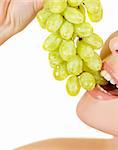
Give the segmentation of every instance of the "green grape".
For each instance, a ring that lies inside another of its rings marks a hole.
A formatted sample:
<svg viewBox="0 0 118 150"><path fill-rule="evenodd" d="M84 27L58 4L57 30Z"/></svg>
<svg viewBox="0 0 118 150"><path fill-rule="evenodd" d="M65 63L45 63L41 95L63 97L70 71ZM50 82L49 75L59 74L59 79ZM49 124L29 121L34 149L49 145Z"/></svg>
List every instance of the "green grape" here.
<svg viewBox="0 0 118 150"><path fill-rule="evenodd" d="M80 91L80 87L81 89L79 82L79 80L77 76L72 76L70 77L69 77L67 81L66 86L67 93L71 96L77 96Z"/></svg>
<svg viewBox="0 0 118 150"><path fill-rule="evenodd" d="M81 72L82 74L83 68L83 62L81 58L77 55L75 56L74 56L68 61L67 65L67 69L70 74L79 75Z"/></svg>
<svg viewBox="0 0 118 150"><path fill-rule="evenodd" d="M63 39L68 40L72 38L74 30L73 24L72 24L67 21L65 21L61 27L60 30L60 34Z"/></svg>
<svg viewBox="0 0 118 150"><path fill-rule="evenodd" d="M63 60L67 61L71 58L76 55L76 48L73 41L72 40L66 41L66 40L61 43L63 44L61 44L59 49L60 55L61 56Z"/></svg>
<svg viewBox="0 0 118 150"><path fill-rule="evenodd" d="M88 16L91 21L93 22L97 22L101 20L103 16L103 9L101 7L100 10L96 13L89 13L88 11Z"/></svg>
<svg viewBox="0 0 118 150"><path fill-rule="evenodd" d="M86 14L85 8L84 8L83 4L82 4L78 6L78 8L83 15L85 16Z"/></svg>
<svg viewBox="0 0 118 150"><path fill-rule="evenodd" d="M75 34L76 32L78 36L84 38L82 37L87 37L91 35L93 32L93 27L87 22L85 22L78 25L75 25Z"/></svg>
<svg viewBox="0 0 118 150"><path fill-rule="evenodd" d="M70 7L67 7L64 12L64 17L70 22L74 24L79 24L83 22L84 20L84 16L79 9L74 8Z"/></svg>
<svg viewBox="0 0 118 150"><path fill-rule="evenodd" d="M54 68L62 63L63 63L63 61L59 54L59 52L55 51L54 52L50 52L49 55L48 59L49 57L49 62L51 67Z"/></svg>
<svg viewBox="0 0 118 150"><path fill-rule="evenodd" d="M56 33L52 33L54 34L49 35L44 42L43 47L46 51L54 51L58 49L62 41L61 37Z"/></svg>
<svg viewBox="0 0 118 150"><path fill-rule="evenodd" d="M90 91L88 90L93 90L95 87L96 83L95 79L93 75L87 72L85 72L81 74L79 80L79 82L82 88L85 88L83 89Z"/></svg>
<svg viewBox="0 0 118 150"><path fill-rule="evenodd" d="M100 71L97 72L93 72L93 75L96 81L96 84L104 86L105 85L109 83L101 76Z"/></svg>
<svg viewBox="0 0 118 150"><path fill-rule="evenodd" d="M79 6L82 2L84 0L68 0L68 4L73 7L75 7Z"/></svg>
<svg viewBox="0 0 118 150"><path fill-rule="evenodd" d="M83 69L83 71L91 73L94 77L96 81L96 84L101 85L106 85L108 82L101 76L100 71L94 71L89 68L88 67L84 62Z"/></svg>
<svg viewBox="0 0 118 150"><path fill-rule="evenodd" d="M43 9L49 9L49 0L43 0L44 5L43 3Z"/></svg>
<svg viewBox="0 0 118 150"><path fill-rule="evenodd" d="M100 49L103 45L103 41L100 36L94 33L92 34L88 37L83 38L83 41L89 44L94 48L96 49Z"/></svg>
<svg viewBox="0 0 118 150"><path fill-rule="evenodd" d="M60 65L55 68L54 69L53 75L55 79L61 81L61 80L65 80L67 77L68 76L67 65L68 64L64 63Z"/></svg>
<svg viewBox="0 0 118 150"><path fill-rule="evenodd" d="M85 61L86 61L90 58L94 56L94 49L88 44L82 41L79 41L77 49L77 52L81 58Z"/></svg>
<svg viewBox="0 0 118 150"><path fill-rule="evenodd" d="M46 28L49 32L53 32L45 40L43 46L44 49L49 52L48 58L49 60L50 66L54 69L53 74L54 78L59 81L64 80L69 76L70 76L67 81L66 86L67 93L71 96L76 96L79 92L81 87L87 90L93 90L96 84L101 85L106 85L108 82L101 76L100 71L102 67L102 61L99 55L94 50L100 49L103 45L103 41L99 35L93 33L93 28L86 20L86 12L88 13L88 17L92 22L96 22L101 20L103 15L103 11L102 6L99 0L44 0L44 7L37 15L37 19L39 23L42 28ZM85 10L87 7L87 11Z"/></svg>
<svg viewBox="0 0 118 150"><path fill-rule="evenodd" d="M74 41L78 40L76 39L78 38L76 33L74 31L72 38L73 42ZM76 44L76 43L75 41L75 46Z"/></svg>
<svg viewBox="0 0 118 150"><path fill-rule="evenodd" d="M94 71L89 68L86 64L87 63L83 62L83 71L86 72L93 73Z"/></svg>
<svg viewBox="0 0 118 150"><path fill-rule="evenodd" d="M48 0L48 3L47 1L50 11L53 13L62 13L65 9L67 6L67 0Z"/></svg>
<svg viewBox="0 0 118 150"><path fill-rule="evenodd" d="M37 20L42 28L45 28L46 24L46 22L48 18L51 14L52 13L48 10L50 9L42 9L42 10L38 12L37 16Z"/></svg>
<svg viewBox="0 0 118 150"><path fill-rule="evenodd" d="M100 0L83 0L84 3L86 7L88 12L94 14L92 13L97 13L101 7L101 4Z"/></svg>
<svg viewBox="0 0 118 150"><path fill-rule="evenodd" d="M81 6L80 4L78 8L83 15L84 17L84 23L86 20L86 14L85 7L83 5L82 3Z"/></svg>
<svg viewBox="0 0 118 150"><path fill-rule="evenodd" d="M96 52L93 57L91 57L87 60L86 64L90 69L94 71L98 71L101 70L102 66L102 61L100 57Z"/></svg>
<svg viewBox="0 0 118 150"><path fill-rule="evenodd" d="M76 47L78 48L81 41L80 42L79 37L76 42ZM76 34L75 33L75 35L76 35Z"/></svg>
<svg viewBox="0 0 118 150"><path fill-rule="evenodd" d="M48 19L46 23L46 29L50 32L54 32L58 31L62 24L64 20L62 16L59 14L55 14L51 15Z"/></svg>

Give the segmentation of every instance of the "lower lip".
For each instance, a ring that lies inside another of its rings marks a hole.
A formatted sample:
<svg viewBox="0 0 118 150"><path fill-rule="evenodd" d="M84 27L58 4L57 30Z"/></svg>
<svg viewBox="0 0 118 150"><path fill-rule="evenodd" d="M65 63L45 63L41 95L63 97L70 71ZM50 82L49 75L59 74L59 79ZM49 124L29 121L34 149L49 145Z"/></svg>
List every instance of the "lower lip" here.
<svg viewBox="0 0 118 150"><path fill-rule="evenodd" d="M94 87L94 90L88 92L90 95L96 99L101 100L107 101L108 100L118 99L118 96L114 96L109 93L103 89L99 86L98 85L95 89Z"/></svg>
<svg viewBox="0 0 118 150"><path fill-rule="evenodd" d="M110 93L106 91L101 87L98 85L99 86L95 86L97 87L95 88L91 91L88 92L90 95L96 99L105 101L109 100L118 99L118 96L115 96ZM117 85L118 83L118 76L116 76L116 71L115 74L112 68L113 67L109 65L111 64L109 64L105 61L103 61L103 69L109 72L112 76L112 77L116 83Z"/></svg>

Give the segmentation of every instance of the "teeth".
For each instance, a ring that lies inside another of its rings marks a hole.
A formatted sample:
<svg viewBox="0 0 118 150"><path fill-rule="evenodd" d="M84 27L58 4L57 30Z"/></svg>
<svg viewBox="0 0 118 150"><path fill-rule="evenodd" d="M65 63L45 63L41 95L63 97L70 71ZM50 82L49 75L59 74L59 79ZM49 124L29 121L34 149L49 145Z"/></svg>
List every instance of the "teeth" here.
<svg viewBox="0 0 118 150"><path fill-rule="evenodd" d="M118 88L118 85L115 86Z"/></svg>
<svg viewBox="0 0 118 150"><path fill-rule="evenodd" d="M102 69L101 74L103 77L105 76L107 72L104 70L103 71Z"/></svg>
<svg viewBox="0 0 118 150"><path fill-rule="evenodd" d="M109 80L111 84L115 85L116 84L114 80L111 76L106 70L102 70L101 72L101 76L103 76L108 82ZM118 89L118 84L117 87Z"/></svg>
<svg viewBox="0 0 118 150"><path fill-rule="evenodd" d="M101 70L101 75L108 81L112 80L112 78L110 74L105 70L103 70L102 72Z"/></svg>
<svg viewBox="0 0 118 150"><path fill-rule="evenodd" d="M110 75L111 74L106 74L105 77L106 80L109 81L112 79Z"/></svg>
<svg viewBox="0 0 118 150"><path fill-rule="evenodd" d="M112 78L110 81L111 84L115 85L115 82Z"/></svg>

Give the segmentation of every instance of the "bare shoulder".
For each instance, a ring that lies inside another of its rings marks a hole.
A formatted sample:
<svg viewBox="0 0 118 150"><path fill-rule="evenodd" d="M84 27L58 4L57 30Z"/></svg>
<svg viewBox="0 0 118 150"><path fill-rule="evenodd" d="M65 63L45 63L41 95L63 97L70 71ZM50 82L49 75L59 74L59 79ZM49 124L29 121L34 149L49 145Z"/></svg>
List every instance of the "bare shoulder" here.
<svg viewBox="0 0 118 150"><path fill-rule="evenodd" d="M114 147L115 149L114 145L115 146L112 141L113 140L97 139L49 139L51 140L42 141L31 144L28 145L20 148L16 148L15 150L115 150Z"/></svg>

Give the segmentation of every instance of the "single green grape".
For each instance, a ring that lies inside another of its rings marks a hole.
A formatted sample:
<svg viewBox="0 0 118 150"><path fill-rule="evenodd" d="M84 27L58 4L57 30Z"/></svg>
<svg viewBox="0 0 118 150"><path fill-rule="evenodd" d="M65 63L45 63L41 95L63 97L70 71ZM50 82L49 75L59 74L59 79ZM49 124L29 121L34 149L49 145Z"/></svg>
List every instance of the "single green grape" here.
<svg viewBox="0 0 118 150"><path fill-rule="evenodd" d="M94 71L98 71L101 70L102 66L102 61L100 57L96 52L92 58L91 56L88 60L87 58L86 64L90 69Z"/></svg>
<svg viewBox="0 0 118 150"><path fill-rule="evenodd" d="M60 30L60 34L63 39L68 40L72 38L74 30L73 24L72 24L67 21L65 21L61 27Z"/></svg>
<svg viewBox="0 0 118 150"><path fill-rule="evenodd" d="M75 34L76 32L78 36L81 37L81 38L90 36L93 32L93 27L89 24L91 23L85 22L78 25L75 25Z"/></svg>
<svg viewBox="0 0 118 150"><path fill-rule="evenodd" d="M77 44L78 48L77 46L77 52L81 58L85 61L87 61L89 58L94 57L94 49L88 44L82 41L79 41L78 46Z"/></svg>
<svg viewBox="0 0 118 150"><path fill-rule="evenodd" d="M76 7L80 5L81 4L83 0L68 0L68 4L72 7Z"/></svg>
<svg viewBox="0 0 118 150"><path fill-rule="evenodd" d="M77 55L75 56L74 56L68 61L67 65L67 69L69 73L75 75L80 75L78 74L82 73L83 69L83 62L81 58Z"/></svg>
<svg viewBox="0 0 118 150"><path fill-rule="evenodd" d="M81 74L79 80L79 82L82 88L85 88L83 89L90 91L88 90L93 90L95 88L96 84L96 83L95 79L93 75L87 72L85 72Z"/></svg>
<svg viewBox="0 0 118 150"><path fill-rule="evenodd" d="M84 62L83 65L83 71L86 72L93 73L94 71L89 68L86 64L86 62Z"/></svg>
<svg viewBox="0 0 118 150"><path fill-rule="evenodd" d="M86 11L84 5L82 4L78 6L78 8L83 15L85 16L86 15Z"/></svg>
<svg viewBox="0 0 118 150"><path fill-rule="evenodd" d="M54 70L53 75L55 79L61 81L61 80L65 80L68 76L67 65L68 64L64 63L54 68Z"/></svg>
<svg viewBox="0 0 118 150"><path fill-rule="evenodd" d="M76 42L78 37L76 33L74 31L72 38L72 39L75 43L75 47L76 46Z"/></svg>
<svg viewBox="0 0 118 150"><path fill-rule="evenodd" d="M108 81L107 81L101 76L100 71L96 71L98 72L94 72L92 73L96 81L96 84L101 85L103 86L108 84Z"/></svg>
<svg viewBox="0 0 118 150"><path fill-rule="evenodd" d="M92 34L88 37L84 37L83 40L85 42L89 44L94 48L96 49L100 49L103 45L103 41L100 36L94 33Z"/></svg>
<svg viewBox="0 0 118 150"><path fill-rule="evenodd" d="M80 43L82 40L80 42L79 37L76 42L76 47L78 48ZM76 35L76 34L75 33L75 35Z"/></svg>
<svg viewBox="0 0 118 150"><path fill-rule="evenodd" d="M67 61L71 58L76 55L76 48L73 41L71 40L66 41L66 40L62 42L59 49L60 55L61 56L63 60Z"/></svg>
<svg viewBox="0 0 118 150"><path fill-rule="evenodd" d="M61 13L66 9L67 5L67 0L48 0L48 3L47 1L50 11L53 13Z"/></svg>
<svg viewBox="0 0 118 150"><path fill-rule="evenodd" d="M64 16L66 19L67 20L71 23L75 24L79 24L83 22L84 20L84 16L79 9L70 7L67 7L64 12Z"/></svg>
<svg viewBox="0 0 118 150"><path fill-rule="evenodd" d="M101 7L97 13L89 13L88 11L88 16L91 21L93 22L97 22L101 20L103 16L103 9Z"/></svg>
<svg viewBox="0 0 118 150"><path fill-rule="evenodd" d="M49 16L52 14L49 10L50 9L41 9L43 10L39 11L36 17L37 17L37 20L42 28L45 28L46 24L46 22Z"/></svg>
<svg viewBox="0 0 118 150"><path fill-rule="evenodd" d="M84 23L86 20L86 11L84 6L83 5L82 3L81 6L80 4L78 8L83 15L84 17Z"/></svg>
<svg viewBox="0 0 118 150"><path fill-rule="evenodd" d="M66 86L67 93L71 96L77 96L80 91L80 87L81 89L79 82L79 80L77 76L72 76L70 77L69 77L67 81Z"/></svg>
<svg viewBox="0 0 118 150"><path fill-rule="evenodd" d="M100 71L95 71L91 70L84 62L83 67L83 71L91 73L94 77L96 81L96 84L101 85L106 85L108 82L101 76Z"/></svg>
<svg viewBox="0 0 118 150"><path fill-rule="evenodd" d="M101 4L100 0L83 0L83 1L85 5L85 7L86 7L88 12L94 14L92 13L96 13L100 10L98 9L101 8Z"/></svg>
<svg viewBox="0 0 118 150"><path fill-rule="evenodd" d="M44 8L49 9L49 0L44 0L43 3L43 9L46 9Z"/></svg>
<svg viewBox="0 0 118 150"><path fill-rule="evenodd" d="M46 40L44 42L43 47L46 51L50 51L48 52L54 51L58 49L62 41L61 36L60 38L59 34L55 33L51 34L46 38Z"/></svg>
<svg viewBox="0 0 118 150"><path fill-rule="evenodd" d="M64 20L62 16L59 14L53 14L50 16L49 17L47 20L46 25L46 29L50 32L54 32L58 31L62 24Z"/></svg>
<svg viewBox="0 0 118 150"><path fill-rule="evenodd" d="M54 68L63 63L63 61L61 57L60 56L60 55L58 51L53 51L55 52L50 52L48 57L49 61L51 67Z"/></svg>

